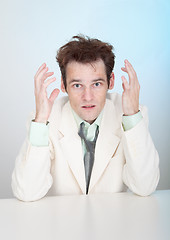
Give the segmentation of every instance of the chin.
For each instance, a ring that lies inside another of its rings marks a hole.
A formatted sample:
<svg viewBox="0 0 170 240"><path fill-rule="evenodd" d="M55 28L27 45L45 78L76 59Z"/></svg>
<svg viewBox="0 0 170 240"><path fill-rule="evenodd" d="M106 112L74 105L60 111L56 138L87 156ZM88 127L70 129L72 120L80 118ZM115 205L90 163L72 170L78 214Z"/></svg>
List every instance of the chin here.
<svg viewBox="0 0 170 240"><path fill-rule="evenodd" d="M83 118L83 120L91 124L95 121L97 117L92 117L94 118Z"/></svg>
<svg viewBox="0 0 170 240"><path fill-rule="evenodd" d="M90 113L82 114L84 113L80 114L82 113L78 114L80 117L82 119L87 122L91 124L92 123L94 122L99 115L100 113L99 114L95 113L96 114L92 113L94 114Z"/></svg>

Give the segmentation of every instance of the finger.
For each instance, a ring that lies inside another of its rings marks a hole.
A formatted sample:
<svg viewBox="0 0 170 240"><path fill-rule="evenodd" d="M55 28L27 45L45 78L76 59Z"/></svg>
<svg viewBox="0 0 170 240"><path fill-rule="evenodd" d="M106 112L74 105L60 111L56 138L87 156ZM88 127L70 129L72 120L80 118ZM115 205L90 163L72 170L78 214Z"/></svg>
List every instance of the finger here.
<svg viewBox="0 0 170 240"><path fill-rule="evenodd" d="M54 72L48 72L44 74L42 78L42 81L45 81L46 79L54 74Z"/></svg>
<svg viewBox="0 0 170 240"><path fill-rule="evenodd" d="M44 74L46 74L48 70L48 67L45 67L45 68L41 70L37 76L37 79L42 79Z"/></svg>
<svg viewBox="0 0 170 240"><path fill-rule="evenodd" d="M136 73L131 63L126 59L125 61L127 65L133 74L136 75Z"/></svg>
<svg viewBox="0 0 170 240"><path fill-rule="evenodd" d="M127 73L127 69L124 67L122 67L121 70Z"/></svg>
<svg viewBox="0 0 170 240"><path fill-rule="evenodd" d="M125 92L125 87L123 81L122 82L122 87Z"/></svg>
<svg viewBox="0 0 170 240"><path fill-rule="evenodd" d="M125 92L126 88L127 90L130 89L129 83L128 83L127 79L123 76L121 77L122 81L122 85Z"/></svg>
<svg viewBox="0 0 170 240"><path fill-rule="evenodd" d="M46 79L54 74L54 72L50 72L43 74L43 76L41 78L41 82L42 82L46 81L47 83Z"/></svg>
<svg viewBox="0 0 170 240"><path fill-rule="evenodd" d="M51 94L49 98L50 101L53 102L54 102L54 101L57 97L60 91L59 89L54 89Z"/></svg>
<svg viewBox="0 0 170 240"><path fill-rule="evenodd" d="M130 83L130 85L133 85L135 87L139 87L139 83L137 75L133 67L129 61L127 60L126 59L127 63L127 64L131 70L131 71L133 74L133 76L131 80L132 80Z"/></svg>
<svg viewBox="0 0 170 240"><path fill-rule="evenodd" d="M133 65L129 65L131 64L127 61L129 60L125 60L125 67L126 67L129 78L129 83L132 87L133 86L135 85L136 75L136 74L132 66Z"/></svg>
<svg viewBox="0 0 170 240"><path fill-rule="evenodd" d="M136 74L136 73L131 63L126 59L127 60L125 60L128 65L133 73Z"/></svg>
<svg viewBox="0 0 170 240"><path fill-rule="evenodd" d="M48 67L44 67L46 68L43 68L35 78L35 85L36 87L40 86L41 82L42 84L43 79L43 75L48 71Z"/></svg>
<svg viewBox="0 0 170 240"><path fill-rule="evenodd" d="M49 79L44 83L44 87L47 88L52 82L56 81L56 78L54 77Z"/></svg>
<svg viewBox="0 0 170 240"><path fill-rule="evenodd" d="M35 79L39 73L42 69L46 67L46 63L43 63L38 69L35 75Z"/></svg>

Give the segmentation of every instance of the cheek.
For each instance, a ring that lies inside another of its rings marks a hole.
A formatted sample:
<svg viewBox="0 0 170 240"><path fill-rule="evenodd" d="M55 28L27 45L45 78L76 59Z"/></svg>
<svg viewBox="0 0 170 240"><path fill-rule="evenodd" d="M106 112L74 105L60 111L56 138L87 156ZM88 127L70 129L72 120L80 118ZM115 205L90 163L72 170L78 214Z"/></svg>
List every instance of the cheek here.
<svg viewBox="0 0 170 240"><path fill-rule="evenodd" d="M105 102L107 91L103 91L105 92L100 92L97 94L96 95L97 100L98 98L98 101L100 104L104 104Z"/></svg>
<svg viewBox="0 0 170 240"><path fill-rule="evenodd" d="M72 106L78 106L80 104L81 96L78 94L72 94L70 95L69 93L69 100Z"/></svg>

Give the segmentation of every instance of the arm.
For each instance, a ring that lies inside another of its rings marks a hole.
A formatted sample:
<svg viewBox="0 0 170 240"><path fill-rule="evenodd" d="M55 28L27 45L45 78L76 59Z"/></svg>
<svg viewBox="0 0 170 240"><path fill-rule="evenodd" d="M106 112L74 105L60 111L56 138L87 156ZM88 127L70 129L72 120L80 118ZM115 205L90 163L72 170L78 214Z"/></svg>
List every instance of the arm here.
<svg viewBox="0 0 170 240"><path fill-rule="evenodd" d="M141 110L143 117L141 121L135 126L129 130L123 132L122 142L123 146L124 153L126 161L123 171L123 180L130 190L135 193L141 196L145 196L149 195L154 192L158 184L160 175L159 170L159 158L158 154L154 145L148 129L148 119L147 110L144 106Z"/></svg>
<svg viewBox="0 0 170 240"><path fill-rule="evenodd" d="M52 177L50 173L52 156L51 157L52 150L50 144L47 146L35 146L31 144L29 137L29 133L30 129L31 119L27 122L27 136L21 149L16 159L15 166L12 176L12 189L15 197L23 201L34 201L39 199L43 197L47 193L50 188L52 184Z"/></svg>
<svg viewBox="0 0 170 240"><path fill-rule="evenodd" d="M30 133L30 129L31 119L29 119L27 125L27 137L24 143L16 160L15 167L12 176L12 187L14 195L19 199L25 201L32 201L37 200L43 197L47 193L50 188L52 184L52 177L50 173L52 156L53 151L52 146L49 142L45 145L34 145L30 139L29 135ZM36 109L35 122L38 124L45 124L48 120L55 99L58 95L59 91L58 89L54 89L49 98L47 98L47 88L51 82L55 82L55 77L47 80L46 79L54 74L52 72L47 73L48 69L44 63L38 70L35 76L35 89ZM42 129L40 134L43 134ZM45 133L48 134L48 129Z"/></svg>
<svg viewBox="0 0 170 240"><path fill-rule="evenodd" d="M124 183L128 186L130 190L137 194L142 196L146 196L150 194L155 190L159 180L159 157L151 138L150 134L148 130L148 117L146 108L144 106L141 111L143 118L132 128L126 131L124 131L122 140L124 152L126 163L124 167L123 174L123 179ZM123 71L128 73L129 79L129 84L124 76L122 78L123 84L122 105L124 115L129 116L134 114L139 111L139 91L140 89L138 81L137 76L131 64L126 60L125 63L125 68L122 68Z"/></svg>

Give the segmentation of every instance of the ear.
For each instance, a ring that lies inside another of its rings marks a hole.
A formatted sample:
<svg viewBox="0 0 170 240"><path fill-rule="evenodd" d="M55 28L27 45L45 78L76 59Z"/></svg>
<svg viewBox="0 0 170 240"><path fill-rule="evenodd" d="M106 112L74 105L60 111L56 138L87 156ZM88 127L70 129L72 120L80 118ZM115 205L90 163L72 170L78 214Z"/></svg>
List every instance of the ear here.
<svg viewBox="0 0 170 240"><path fill-rule="evenodd" d="M61 77L61 90L64 94L66 92L63 80L62 75Z"/></svg>
<svg viewBox="0 0 170 240"><path fill-rule="evenodd" d="M113 72L112 71L111 75L109 88L110 90L114 88L114 83L115 77Z"/></svg>

